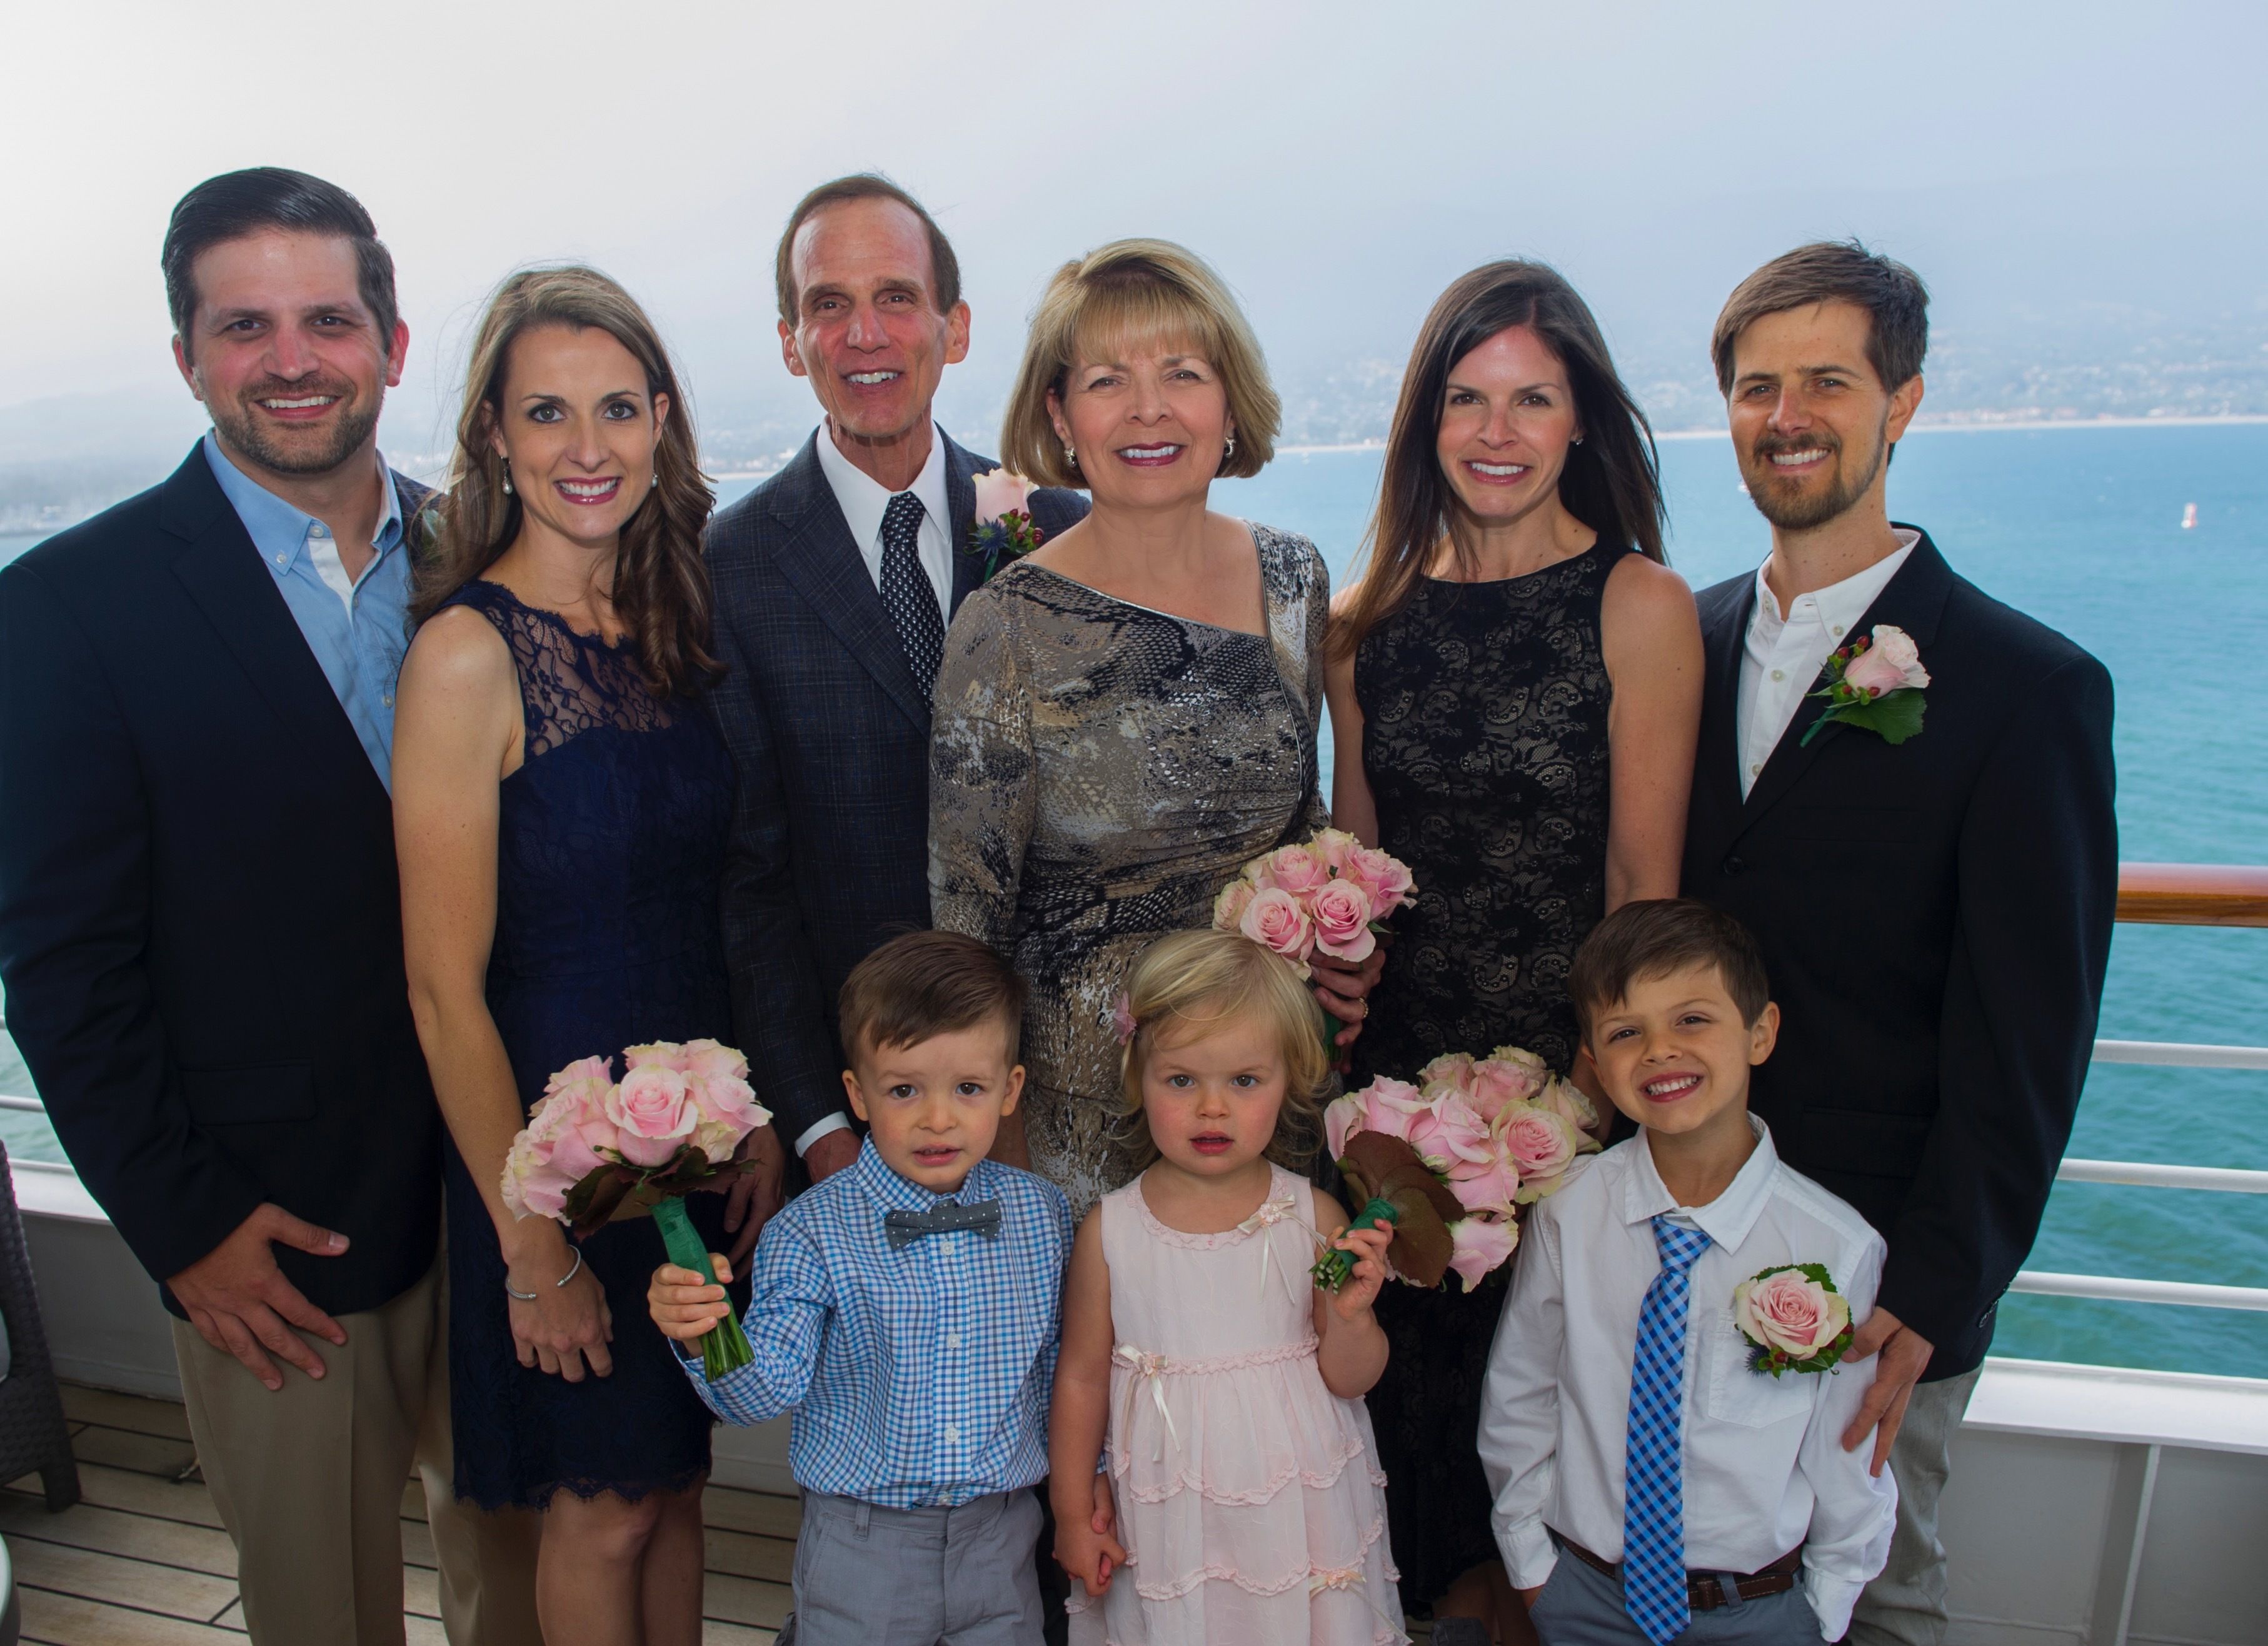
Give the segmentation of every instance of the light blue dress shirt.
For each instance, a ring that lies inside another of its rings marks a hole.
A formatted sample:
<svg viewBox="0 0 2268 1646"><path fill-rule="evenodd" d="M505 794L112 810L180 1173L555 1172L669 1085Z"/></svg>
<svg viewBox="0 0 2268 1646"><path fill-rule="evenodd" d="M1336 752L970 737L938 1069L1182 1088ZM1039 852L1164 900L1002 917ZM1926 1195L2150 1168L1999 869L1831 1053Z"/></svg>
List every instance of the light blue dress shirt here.
<svg viewBox="0 0 2268 1646"><path fill-rule="evenodd" d="M390 790L390 756L398 676L409 643L410 566L396 488L386 466L385 510L371 544L377 553L359 579L350 584L328 527L250 479L230 461L209 431L202 447L216 480L235 510L381 780Z"/></svg>
<svg viewBox="0 0 2268 1646"><path fill-rule="evenodd" d="M789 1455L794 1479L806 1489L894 1508L951 1507L1035 1483L1047 1475L1047 1417L1057 1353L1062 1279L1073 1237L1067 1200L1057 1187L1028 1173L988 1160L977 1162L956 1196L939 1197L891 1172L868 1139L854 1165L801 1194L765 1225L754 1260L751 1304L743 1321L755 1361L710 1385L696 1357L685 1363L690 1382L718 1416L741 1425L793 1412ZM925 1211L944 1199L1000 1204L998 1238L967 1231L929 1235L894 1252L884 1233L888 1211Z"/></svg>

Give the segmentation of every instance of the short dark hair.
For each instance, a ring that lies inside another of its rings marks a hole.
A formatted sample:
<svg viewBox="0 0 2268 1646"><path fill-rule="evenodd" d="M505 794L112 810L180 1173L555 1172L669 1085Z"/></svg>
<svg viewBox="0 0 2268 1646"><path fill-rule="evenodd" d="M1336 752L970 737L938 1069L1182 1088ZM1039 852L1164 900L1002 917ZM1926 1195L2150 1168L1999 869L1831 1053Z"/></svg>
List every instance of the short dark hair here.
<svg viewBox="0 0 2268 1646"><path fill-rule="evenodd" d="M357 256L359 294L377 320L382 344L390 343L399 314L393 261L367 211L354 196L338 186L299 172L276 167L256 167L213 176L189 190L174 207L161 248L161 265L173 327L186 351L193 352L191 327L198 300L193 273L195 259L211 246L269 229L338 237L352 242Z"/></svg>
<svg viewBox="0 0 2268 1646"><path fill-rule="evenodd" d="M1867 357L1886 391L1897 389L1919 373L1927 346L1927 289L1914 270L1855 241L1816 242L1796 248L1758 268L1736 287L1719 312L1710 347L1721 392L1729 395L1734 380L1734 349L1741 332L1765 315L1828 301L1845 301L1867 309L1871 318Z"/></svg>
<svg viewBox="0 0 2268 1646"><path fill-rule="evenodd" d="M941 1034L959 1032L989 1021L1002 1025L1012 1060L1019 1042L1027 986L1005 957L976 938L946 931L914 931L892 937L861 960L848 975L838 997L839 1034L845 1060L854 1064L861 1053L889 1047L909 1047Z"/></svg>
<svg viewBox="0 0 2268 1646"><path fill-rule="evenodd" d="M1575 953L1567 986L1587 1040L1595 1018L1625 999L1632 983L1702 964L1714 965L1745 1024L1755 1024L1771 1001L1764 961L1755 938L1737 919L1697 900L1683 898L1632 901L1623 906L1594 929Z"/></svg>
<svg viewBox="0 0 2268 1646"><path fill-rule="evenodd" d="M949 312L961 299L961 274L956 256L946 237L922 202L888 178L878 173L860 173L839 178L814 187L793 209L779 239L776 257L776 279L779 316L791 327L799 323L799 304L792 266L792 244L802 225L816 213L830 206L863 199L886 199L907 208L920 220L927 236L932 261L931 294L939 314Z"/></svg>

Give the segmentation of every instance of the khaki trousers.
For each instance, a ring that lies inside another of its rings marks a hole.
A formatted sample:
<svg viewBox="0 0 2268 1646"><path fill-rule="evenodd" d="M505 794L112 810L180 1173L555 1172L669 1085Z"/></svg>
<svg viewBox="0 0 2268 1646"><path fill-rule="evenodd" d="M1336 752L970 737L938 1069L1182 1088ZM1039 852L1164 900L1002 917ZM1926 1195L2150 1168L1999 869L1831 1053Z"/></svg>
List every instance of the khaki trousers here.
<svg viewBox="0 0 2268 1646"><path fill-rule="evenodd" d="M1899 1488L1893 1539L1885 1569L1861 1593L1846 1640L1848 1646L1941 1646L1949 1628L1947 1553L1938 1535L1940 1501L1949 1475L1949 1449L1982 1372L1977 1370L1914 1387L1902 1428L1892 1445L1889 1466Z"/></svg>
<svg viewBox="0 0 2268 1646"><path fill-rule="evenodd" d="M202 1474L239 1554L239 1581L247 1629L256 1646L404 1646L401 1502L413 1462L423 1480L439 1574L440 1612L451 1646L542 1646L533 1596L539 1519L528 1511L485 1512L455 1500L449 1409L445 1257L415 1287L380 1308L338 1317L349 1341L342 1347L301 1334L327 1363L320 1382L286 1366L284 1389L272 1394L236 1360L177 1319L173 1329L190 1425Z"/></svg>

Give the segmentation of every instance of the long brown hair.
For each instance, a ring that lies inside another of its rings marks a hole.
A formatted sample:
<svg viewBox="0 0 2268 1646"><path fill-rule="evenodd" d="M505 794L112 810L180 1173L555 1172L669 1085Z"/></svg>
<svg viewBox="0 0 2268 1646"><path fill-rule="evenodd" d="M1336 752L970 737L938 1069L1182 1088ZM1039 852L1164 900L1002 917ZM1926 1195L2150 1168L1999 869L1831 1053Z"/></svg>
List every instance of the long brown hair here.
<svg viewBox="0 0 2268 1646"><path fill-rule="evenodd" d="M1366 537L1365 566L1346 608L1333 623L1330 644L1334 656L1349 656L1372 628L1401 607L1446 537L1458 568L1469 576L1478 570L1454 490L1442 470L1436 448L1449 374L1458 361L1498 333L1516 326L1532 326L1567 371L1583 442L1571 447L1557 487L1561 502L1573 516L1604 536L1630 544L1664 564L1664 519L1655 444L1647 420L1618 376L1594 315L1566 280L1546 264L1509 259L1478 268L1453 283L1432 306L1412 350L1391 426L1376 510Z"/></svg>
<svg viewBox="0 0 2268 1646"><path fill-rule="evenodd" d="M659 697L690 694L724 672L711 652L711 589L701 555L702 536L714 498L701 468L689 404L657 330L634 299L612 279L587 267L570 266L515 272L497 289L476 329L446 490L435 500L438 532L418 569L410 614L422 623L460 588L490 569L517 538L522 525L521 500L506 489L506 467L493 448L512 346L524 333L544 325L602 330L622 343L644 371L650 397L666 394L671 409L661 427L655 455L656 484L622 529L610 598L648 684Z"/></svg>

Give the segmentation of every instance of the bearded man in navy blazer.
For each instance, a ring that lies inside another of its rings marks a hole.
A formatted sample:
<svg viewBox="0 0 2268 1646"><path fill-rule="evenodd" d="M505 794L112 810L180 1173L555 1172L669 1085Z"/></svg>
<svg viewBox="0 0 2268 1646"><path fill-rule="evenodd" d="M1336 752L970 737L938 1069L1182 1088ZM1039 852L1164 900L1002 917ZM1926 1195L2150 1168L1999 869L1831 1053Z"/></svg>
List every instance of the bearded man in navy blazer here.
<svg viewBox="0 0 2268 1646"><path fill-rule="evenodd" d="M1759 938L1784 1020L1778 1050L1755 1076L1751 1099L1785 1160L1850 1201L1885 1236L1889 1250L1876 1302L1850 1355L1880 1354L1869 1397L1844 1444L1853 1450L1874 1430L1874 1467L1892 1466L1901 1496L1889 1565L1861 1599L1848 1640L1871 1646L1943 1640L1947 1560L1935 1530L1949 1446L1987 1351L1997 1304L2032 1246L2072 1124L2092 1048L2114 916L2117 873L2110 674L2086 650L1956 576L1925 532L1889 520L1884 497L1891 454L1920 404L1927 294L1913 271L1855 245L1817 244L1768 263L1733 292L1712 345L1746 489L1773 530L1768 562L1699 595L1708 672L1683 868L1684 889L1737 915ZM1823 719L1832 705L1815 695L1829 656L1864 636L1902 654L1907 637L1926 675L1919 732L1895 743L1867 725Z"/></svg>
<svg viewBox="0 0 2268 1646"><path fill-rule="evenodd" d="M776 256L778 328L787 370L810 382L826 416L790 464L711 522L706 549L716 606L716 646L729 672L714 699L738 771L738 805L724 898L736 1029L756 1087L814 1181L851 1164L858 1150L843 1095L835 998L852 966L898 930L929 927L927 781L932 694L951 616L985 574L972 545L976 475L998 465L963 449L936 426L932 405L945 367L966 357L970 320L953 248L923 205L885 177L858 173L814 188L791 213ZM1082 518L1086 501L1071 491L1038 490L1028 502L1035 525L1050 535ZM740 1228L733 1260L740 1263L757 1231L740 1193L727 1217Z"/></svg>

